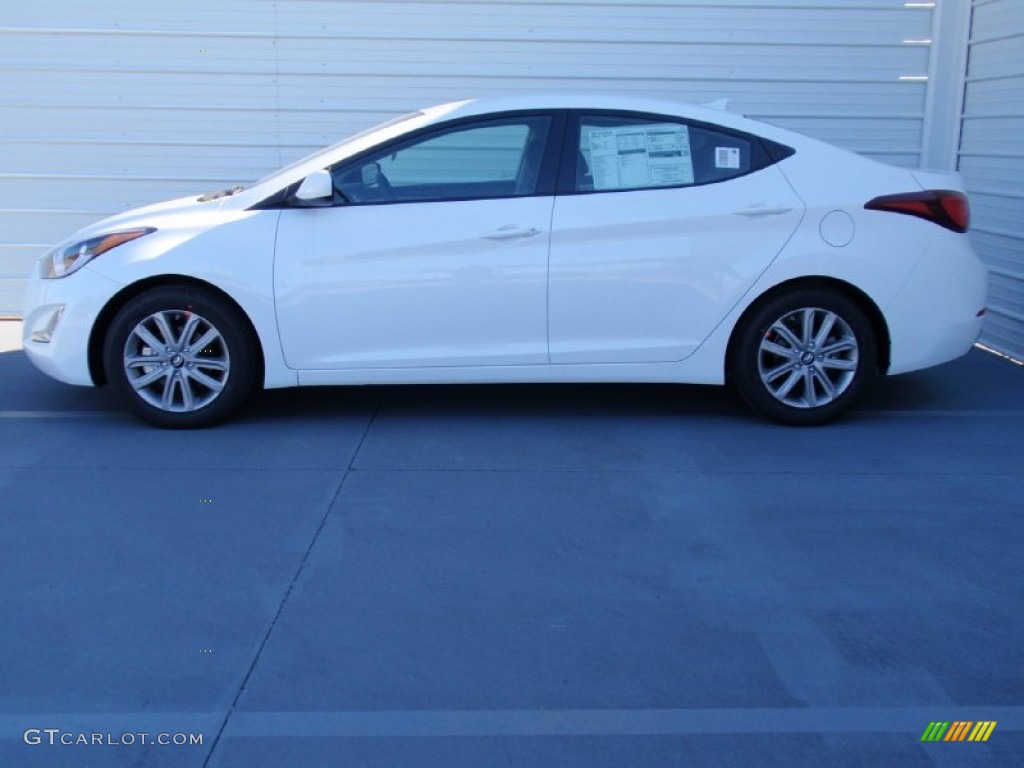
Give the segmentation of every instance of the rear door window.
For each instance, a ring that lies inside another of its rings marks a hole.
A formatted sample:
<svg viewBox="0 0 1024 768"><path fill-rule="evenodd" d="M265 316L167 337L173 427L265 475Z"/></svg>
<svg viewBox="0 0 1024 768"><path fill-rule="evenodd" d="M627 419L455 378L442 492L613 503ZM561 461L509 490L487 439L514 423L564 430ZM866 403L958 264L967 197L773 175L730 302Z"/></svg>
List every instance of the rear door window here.
<svg viewBox="0 0 1024 768"><path fill-rule="evenodd" d="M581 115L575 123L576 153L570 183L562 186L573 192L619 191L702 185L741 176L771 164L771 160L757 138L682 120L622 115Z"/></svg>

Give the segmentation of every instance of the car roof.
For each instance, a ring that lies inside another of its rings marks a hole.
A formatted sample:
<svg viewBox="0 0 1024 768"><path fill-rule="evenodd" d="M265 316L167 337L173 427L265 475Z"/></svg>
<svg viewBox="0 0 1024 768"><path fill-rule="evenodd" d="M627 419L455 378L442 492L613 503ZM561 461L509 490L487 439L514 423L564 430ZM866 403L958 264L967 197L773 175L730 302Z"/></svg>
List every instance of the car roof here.
<svg viewBox="0 0 1024 768"><path fill-rule="evenodd" d="M791 132L751 119L739 114L707 105L698 105L681 101L640 97L627 95L591 93L564 93L553 92L520 94L507 96L492 96L455 101L421 110L432 117L432 122L440 122L444 120L512 111L566 109L581 110L639 112L686 118L702 122L712 123L765 136L781 132L791 136Z"/></svg>

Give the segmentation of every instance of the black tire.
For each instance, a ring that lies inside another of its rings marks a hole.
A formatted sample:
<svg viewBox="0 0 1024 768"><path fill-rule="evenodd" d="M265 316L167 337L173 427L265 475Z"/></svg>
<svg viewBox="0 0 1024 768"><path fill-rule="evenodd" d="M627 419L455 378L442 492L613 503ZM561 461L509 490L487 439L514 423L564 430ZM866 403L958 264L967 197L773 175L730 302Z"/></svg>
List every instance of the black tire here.
<svg viewBox="0 0 1024 768"><path fill-rule="evenodd" d="M132 412L146 421L164 428L197 428L209 426L225 419L241 408L256 386L258 367L258 349L250 327L237 310L211 291L191 286L165 286L148 291L129 301L115 316L104 341L103 358L107 379L112 388Z"/></svg>
<svg viewBox="0 0 1024 768"><path fill-rule="evenodd" d="M770 299L744 319L731 346L728 365L731 382L743 400L756 412L781 423L803 426L819 425L832 421L850 409L862 396L877 374L877 341L871 320L856 302L837 292L819 289L796 289Z"/></svg>

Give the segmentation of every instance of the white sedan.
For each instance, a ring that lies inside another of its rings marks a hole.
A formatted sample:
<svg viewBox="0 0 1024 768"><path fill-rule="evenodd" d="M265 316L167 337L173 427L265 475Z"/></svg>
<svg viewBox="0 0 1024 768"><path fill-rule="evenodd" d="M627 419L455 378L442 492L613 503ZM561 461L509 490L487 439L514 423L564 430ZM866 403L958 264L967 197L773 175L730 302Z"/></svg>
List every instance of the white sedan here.
<svg viewBox="0 0 1024 768"><path fill-rule="evenodd" d="M968 205L958 176L890 167L806 137L719 110L647 100L560 96L462 101L417 111L311 155L251 185L130 210L84 229L46 253L34 270L26 294L23 347L40 370L71 385L111 385L134 413L162 427L199 427L235 413L256 387L406 383L621 382L731 383L746 402L763 415L790 424L823 424L850 408L876 375L903 373L948 361L967 352L981 329L988 277L967 240Z"/></svg>

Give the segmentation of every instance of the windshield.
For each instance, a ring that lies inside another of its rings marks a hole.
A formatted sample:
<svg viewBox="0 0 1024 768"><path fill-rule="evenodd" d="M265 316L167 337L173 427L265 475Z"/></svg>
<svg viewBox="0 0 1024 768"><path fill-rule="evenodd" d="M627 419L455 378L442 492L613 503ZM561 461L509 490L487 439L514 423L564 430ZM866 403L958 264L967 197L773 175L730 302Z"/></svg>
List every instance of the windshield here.
<svg viewBox="0 0 1024 768"><path fill-rule="evenodd" d="M416 111L396 117L347 137L326 148L318 149L275 171L255 182L254 186L262 183L276 176L284 174L308 161L312 156L330 152L344 145L384 129L424 115L423 111Z"/></svg>

